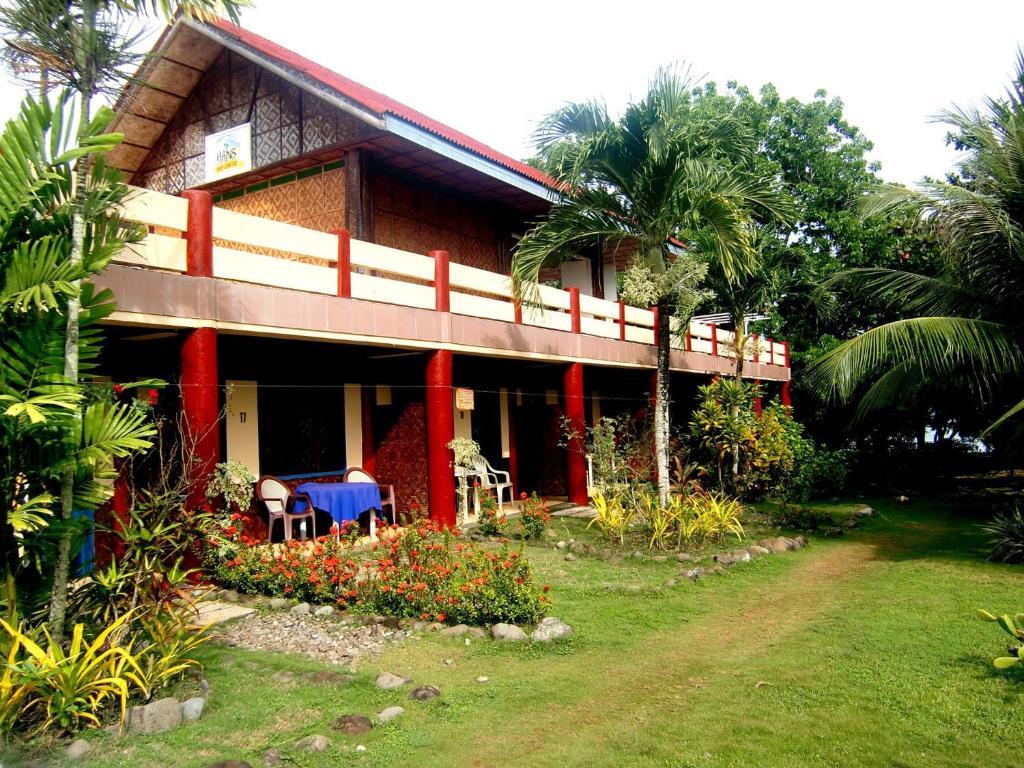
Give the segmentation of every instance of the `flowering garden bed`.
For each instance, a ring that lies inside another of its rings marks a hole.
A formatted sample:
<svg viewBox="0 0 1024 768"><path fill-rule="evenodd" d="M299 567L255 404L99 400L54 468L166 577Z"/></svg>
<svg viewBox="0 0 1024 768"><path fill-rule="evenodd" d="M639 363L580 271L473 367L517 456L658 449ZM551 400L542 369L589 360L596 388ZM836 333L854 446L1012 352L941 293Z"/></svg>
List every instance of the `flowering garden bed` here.
<svg viewBox="0 0 1024 768"><path fill-rule="evenodd" d="M227 525L221 545L208 551L208 564L216 582L241 592L333 604L355 612L380 614L457 624L533 623L541 618L548 600L522 550L504 543L492 548L460 540L458 530L443 530L430 521L419 521L407 527L392 526L382 530L378 541L358 545L354 529L345 528L336 536L321 537L313 541L293 541L275 545L255 544L239 532L237 524Z"/></svg>

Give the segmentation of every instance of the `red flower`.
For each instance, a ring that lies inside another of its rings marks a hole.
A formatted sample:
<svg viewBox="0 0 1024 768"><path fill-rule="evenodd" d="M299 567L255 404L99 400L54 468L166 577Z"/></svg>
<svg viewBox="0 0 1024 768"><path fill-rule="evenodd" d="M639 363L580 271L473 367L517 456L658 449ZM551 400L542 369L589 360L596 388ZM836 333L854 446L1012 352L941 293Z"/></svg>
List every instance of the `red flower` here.
<svg viewBox="0 0 1024 768"><path fill-rule="evenodd" d="M550 588L550 585L545 584L544 586L543 584L542 591L545 593L549 592Z"/></svg>
<svg viewBox="0 0 1024 768"><path fill-rule="evenodd" d="M146 395L147 401L150 406L155 406L158 401L158 392L155 388L151 388L147 390Z"/></svg>
<svg viewBox="0 0 1024 768"><path fill-rule="evenodd" d="M521 492L520 497L521 500L525 500L528 498L528 494L525 492Z"/></svg>
<svg viewBox="0 0 1024 768"><path fill-rule="evenodd" d="M122 394L124 390L123 386L119 384L115 383L114 385L113 383L113 391L118 395Z"/></svg>

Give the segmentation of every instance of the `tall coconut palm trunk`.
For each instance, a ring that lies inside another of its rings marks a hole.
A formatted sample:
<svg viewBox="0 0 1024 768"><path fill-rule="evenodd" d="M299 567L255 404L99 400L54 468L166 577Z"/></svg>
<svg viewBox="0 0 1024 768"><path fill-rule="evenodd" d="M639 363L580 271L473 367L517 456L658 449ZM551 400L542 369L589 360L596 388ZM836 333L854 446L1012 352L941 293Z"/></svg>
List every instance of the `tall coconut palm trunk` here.
<svg viewBox="0 0 1024 768"><path fill-rule="evenodd" d="M671 487L669 471L669 462L671 426L670 421L670 335L670 322L672 306L668 298L662 298L658 304L658 324L654 330L657 344L657 364L655 390L654 419L657 482L659 500L662 506L668 506Z"/></svg>
<svg viewBox="0 0 1024 768"><path fill-rule="evenodd" d="M742 383L746 342L747 338L744 311L740 310L733 310L734 331L735 335L734 342L735 365L734 370L735 379L738 383ZM739 487L740 483L740 447L737 442L732 447L732 475L734 486ZM734 420L738 418L740 406L736 405L732 415Z"/></svg>

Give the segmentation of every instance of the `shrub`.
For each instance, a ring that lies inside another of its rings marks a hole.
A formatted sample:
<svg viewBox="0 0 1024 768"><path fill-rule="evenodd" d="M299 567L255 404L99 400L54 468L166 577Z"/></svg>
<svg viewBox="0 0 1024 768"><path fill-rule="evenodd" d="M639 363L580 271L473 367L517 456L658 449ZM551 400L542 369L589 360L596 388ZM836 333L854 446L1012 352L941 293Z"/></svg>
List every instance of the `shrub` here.
<svg viewBox="0 0 1024 768"><path fill-rule="evenodd" d="M1016 564L1024 562L1024 512L1018 507L1013 510L996 515L991 522L983 527L984 531L990 535L990 542L992 549L989 555L989 560Z"/></svg>
<svg viewBox="0 0 1024 768"><path fill-rule="evenodd" d="M782 505L770 512L770 517L773 524L783 527L814 531L820 528L834 526L834 519L829 515L807 507Z"/></svg>
<svg viewBox="0 0 1024 768"><path fill-rule="evenodd" d="M610 541L624 544L625 535L635 513L634 509L624 507L619 496L615 494L606 495L601 491L596 491L591 498L591 504L595 511L595 516L588 525L588 528L595 525Z"/></svg>
<svg viewBox="0 0 1024 768"><path fill-rule="evenodd" d="M524 492L520 496L521 501L519 523L522 538L526 540L535 540L540 538L551 519L551 515L548 511L546 505L536 492L527 496Z"/></svg>
<svg viewBox="0 0 1024 768"><path fill-rule="evenodd" d="M1008 650L1009 656L999 657L994 660L994 666L999 669L1006 669L1024 663L1021 653L1024 648L1024 613L1019 613L1011 617L1007 615L996 616L986 611L978 609L977 614L983 620L997 623L1014 641L1014 645L1010 646Z"/></svg>
<svg viewBox="0 0 1024 768"><path fill-rule="evenodd" d="M230 460L216 464L215 470L210 475L205 492L207 497L211 499L222 498L227 510L240 511L248 510L251 505L253 496L253 485L256 479L244 464L236 460Z"/></svg>
<svg viewBox="0 0 1024 768"><path fill-rule="evenodd" d="M485 493L480 498L480 509L476 532L484 536L503 536L505 532L505 520L498 517L498 506L497 499L489 493ZM478 494L480 484L476 484Z"/></svg>
<svg viewBox="0 0 1024 768"><path fill-rule="evenodd" d="M130 691L134 688L144 692L148 689L130 641L121 645L118 638L130 617L125 616L116 620L89 642L84 639L85 626L79 623L74 626L67 651L44 632L45 641L42 645L35 642L23 627L15 628L0 619L0 625L12 641L3 683L5 703L0 710L7 721L1 724L9 730L19 723L35 726L35 734L56 730L62 732L77 730L84 725L99 726L101 714L111 702L119 704L121 720L125 715Z"/></svg>
<svg viewBox="0 0 1024 768"><path fill-rule="evenodd" d="M454 623L533 622L541 616L544 601L525 556L505 545L494 551L456 540L457 532L442 530L434 522L422 521L403 529L396 526L381 531L381 539L362 552L355 549L350 543L326 537L310 542L293 541L271 546L234 545L212 568L219 583L249 593L257 592L315 602L333 602L353 610Z"/></svg>

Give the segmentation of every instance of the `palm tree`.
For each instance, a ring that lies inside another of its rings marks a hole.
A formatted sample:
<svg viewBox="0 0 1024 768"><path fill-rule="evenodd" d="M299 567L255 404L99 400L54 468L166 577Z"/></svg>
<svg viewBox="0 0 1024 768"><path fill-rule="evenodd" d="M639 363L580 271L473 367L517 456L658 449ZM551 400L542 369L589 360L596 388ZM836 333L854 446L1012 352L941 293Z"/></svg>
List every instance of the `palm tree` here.
<svg viewBox="0 0 1024 768"><path fill-rule="evenodd" d="M937 118L951 127L951 136L957 147L966 152L956 175L946 182L928 181L913 189L890 186L869 197L864 206L865 216L909 217L919 228L932 234L940 245L942 261L936 277L895 270L865 268L845 272L838 277L871 298L896 309L902 317L870 329L830 351L809 368L804 381L823 396L848 400L865 385L855 416L895 403L916 391L924 396L938 385L955 386L1003 412L989 429L1024 411L1024 400L1006 410L1005 393L1019 385L1024 368L1024 304L1020 301L1024 291L1024 51L1018 52L1016 74L1004 98L987 98L983 110L952 108Z"/></svg>
<svg viewBox="0 0 1024 768"><path fill-rule="evenodd" d="M91 119L92 101L97 95L113 93L127 78L126 70L140 60L133 50L139 36L129 31L132 22L143 16L154 13L168 19L177 13L208 19L222 12L237 22L239 9L248 4L248 0L12 0L0 7L0 22L6 45L5 55L16 74L44 92L49 86L62 86L77 92L77 139L85 141L93 123ZM81 268L92 245L88 240L90 222L87 207L93 154L83 153L74 164L74 183L71 189L69 267ZM80 277L72 280L73 290L67 295L63 374L68 383L77 384L79 378L81 317L84 310L80 297ZM62 637L70 562L71 529L60 538L51 600L50 632L59 642ZM61 487L61 518L66 521L71 518L75 481L71 467L66 467ZM83 430L82 410L74 410L75 429Z"/></svg>
<svg viewBox="0 0 1024 768"><path fill-rule="evenodd" d="M718 264L725 274L736 277L749 271L751 252L750 212L752 207L785 216L784 205L772 185L742 172L728 160L754 152L756 143L740 122L728 115L703 115L691 107L692 82L686 71L659 70L643 99L627 106L620 118L613 119L603 104L595 102L569 104L546 118L535 134L544 164L564 192L545 218L522 238L513 256L512 273L515 295L532 303L542 269L572 257L585 248L626 246L633 252L624 299L639 306L657 305L659 312L655 429L657 475L661 502L667 503L669 491L669 365L670 319L673 314L686 322L701 295L697 289L708 261ZM681 240L700 244L687 250L672 244Z"/></svg>

